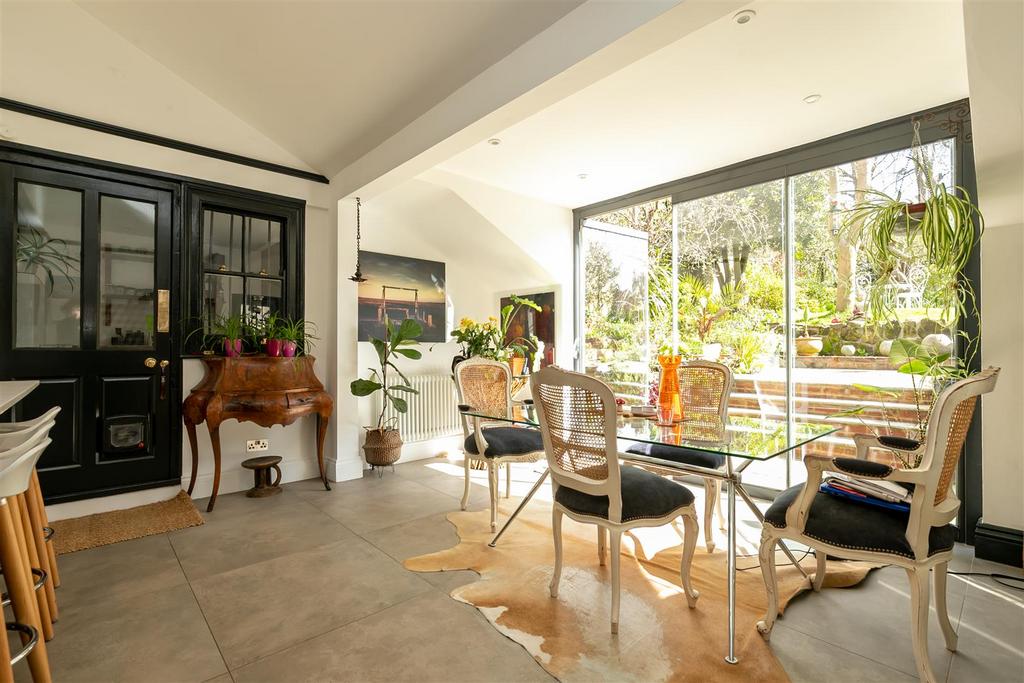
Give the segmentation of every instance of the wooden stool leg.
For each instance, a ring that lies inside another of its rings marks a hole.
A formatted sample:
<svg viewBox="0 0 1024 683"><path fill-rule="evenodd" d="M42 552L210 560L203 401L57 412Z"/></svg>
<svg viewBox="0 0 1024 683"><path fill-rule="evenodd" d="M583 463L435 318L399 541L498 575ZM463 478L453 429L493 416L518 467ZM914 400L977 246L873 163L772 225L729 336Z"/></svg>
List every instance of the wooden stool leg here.
<svg viewBox="0 0 1024 683"><path fill-rule="evenodd" d="M27 510L30 526L29 531L31 535L30 544L34 544L40 567L48 574L44 587L48 603L51 621L56 622L59 618L54 585L52 579L53 573L43 534L43 524L38 509L38 505L30 489L23 497L23 501Z"/></svg>
<svg viewBox="0 0 1024 683"><path fill-rule="evenodd" d="M10 664L11 655L8 642L6 628L1 638L0 636L0 683L13 683L13 668Z"/></svg>
<svg viewBox="0 0 1024 683"><path fill-rule="evenodd" d="M31 573L23 563L23 557L17 543L18 536L11 507L6 500L0 500L0 562L3 566L5 578L12 603L15 619L19 622L33 627L42 632L32 588ZM45 641L41 637L35 647L28 655L29 667L34 683L52 683Z"/></svg>
<svg viewBox="0 0 1024 683"><path fill-rule="evenodd" d="M15 532L28 568L40 568L39 559L31 535L30 524L23 494L8 498L16 527ZM42 627L41 633L47 641L51 640L54 634L50 612L45 590L36 592L34 588L34 578L30 572L30 582L32 583L38 604L38 611ZM20 520L20 528L17 526Z"/></svg>
<svg viewBox="0 0 1024 683"><path fill-rule="evenodd" d="M41 492L41 488L37 472L33 470L30 482L29 492L36 500L42 527L50 527L50 524ZM51 536L51 540L45 544L50 566L52 583L55 588L59 588L61 583L57 564L56 555Z"/></svg>

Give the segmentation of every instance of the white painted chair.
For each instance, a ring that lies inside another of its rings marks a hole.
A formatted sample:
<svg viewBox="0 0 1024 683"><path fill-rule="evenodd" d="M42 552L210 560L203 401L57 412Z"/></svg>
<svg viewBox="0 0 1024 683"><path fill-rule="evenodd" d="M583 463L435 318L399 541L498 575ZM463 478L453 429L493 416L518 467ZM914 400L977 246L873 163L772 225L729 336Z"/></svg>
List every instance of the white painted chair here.
<svg viewBox="0 0 1024 683"><path fill-rule="evenodd" d="M612 594L611 632L618 633L620 598L620 543L622 533L634 528L663 526L682 516L684 525L684 545L680 571L681 582L690 607L695 607L699 593L691 587L690 571L698 530L693 493L677 483L643 469L620 465L617 452L615 399L611 389L598 379L551 366L531 375L531 386L554 490L552 523L555 549L555 567L550 587L551 597L557 597L563 558L561 523L564 515L578 522L597 525L599 565L604 566L606 547L610 536Z"/></svg>
<svg viewBox="0 0 1024 683"><path fill-rule="evenodd" d="M936 682L927 653L927 630L929 610L928 573L934 568L936 609L948 651L956 651L957 636L949 620L946 605L946 568L953 555L955 528L949 523L955 519L961 503L950 488L979 396L994 390L1000 369L991 368L947 387L936 400L923 445L904 452L921 457L917 467L898 470L887 464L865 460L870 448L893 450L872 436L857 436L857 458L835 458L806 455L807 481L780 494L766 513L759 555L768 597L767 617L757 627L767 641L778 613L774 547L781 539L792 540L814 548L818 559L812 587L818 591L824 581L826 556L891 564L905 568L910 582L913 649L919 678L927 683ZM914 487L909 513L896 513L818 492L825 471L844 473L865 479L887 480Z"/></svg>
<svg viewBox="0 0 1024 683"><path fill-rule="evenodd" d="M511 462L536 462L544 456L541 435L534 429L516 427L508 422L479 420L480 429L473 431L473 418L463 414L461 418L464 432L464 458L465 480L461 509L465 510L469 500L471 460L486 463L490 498L491 530L496 529L499 468L504 463L506 475L505 498L511 494ZM508 364L478 357L474 357L458 363L454 370L460 408L495 416L512 417L511 372Z"/></svg>
<svg viewBox="0 0 1024 683"><path fill-rule="evenodd" d="M725 435L725 428L728 424L728 408L733 382L733 374L729 367L721 363L705 361L693 361L680 366L678 371L681 401L685 419L692 424L696 422L707 425L708 442L712 442ZM676 446L642 443L636 443L627 448L628 452L679 462L711 470L724 470L726 463L725 455L707 451L689 450ZM725 520L721 506L721 478L704 477L705 495L704 529L707 553L714 552L713 514L717 510L720 531L725 529Z"/></svg>

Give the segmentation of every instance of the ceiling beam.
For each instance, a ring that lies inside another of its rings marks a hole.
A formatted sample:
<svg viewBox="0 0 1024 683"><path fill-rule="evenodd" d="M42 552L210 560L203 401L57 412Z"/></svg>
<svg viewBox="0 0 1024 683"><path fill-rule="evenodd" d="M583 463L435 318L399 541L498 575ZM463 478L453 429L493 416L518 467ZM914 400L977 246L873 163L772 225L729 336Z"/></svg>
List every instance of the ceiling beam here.
<svg viewBox="0 0 1024 683"><path fill-rule="evenodd" d="M335 175L331 183L331 192L341 199L357 192L368 198L413 177L606 76L732 12L746 4L738 0L649 0L642 2L588 0L477 76L391 137Z"/></svg>

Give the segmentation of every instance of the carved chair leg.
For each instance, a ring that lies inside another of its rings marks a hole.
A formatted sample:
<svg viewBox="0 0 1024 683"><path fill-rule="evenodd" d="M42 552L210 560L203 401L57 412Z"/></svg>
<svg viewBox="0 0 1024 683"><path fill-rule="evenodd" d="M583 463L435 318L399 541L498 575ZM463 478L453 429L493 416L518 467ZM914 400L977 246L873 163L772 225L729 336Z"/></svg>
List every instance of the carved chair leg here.
<svg viewBox="0 0 1024 683"><path fill-rule="evenodd" d="M491 532L496 531L497 506L498 490L498 467L492 459L487 462L488 468L488 480L490 503L490 520Z"/></svg>
<svg viewBox="0 0 1024 683"><path fill-rule="evenodd" d="M936 606L940 627L943 633L946 649L952 652L957 652L958 637L950 622L947 607L947 576L948 562L943 562L936 565L934 569L934 586Z"/></svg>
<svg viewBox="0 0 1024 683"><path fill-rule="evenodd" d="M937 683L931 666L928 653L927 630L929 615L929 592L928 569L906 569L910 585L912 620L912 638L915 661L919 677L923 683Z"/></svg>
<svg viewBox="0 0 1024 683"><path fill-rule="evenodd" d="M715 500L716 512L718 520L718 527L720 531L727 531L726 518L723 512L721 496L722 486L722 480L714 480L715 488Z"/></svg>
<svg viewBox="0 0 1024 683"><path fill-rule="evenodd" d="M621 532L617 530L609 530L610 540L611 568L612 590L611 623L611 634L618 634L619 628L620 598L620 575L621 553L620 549L621 543Z"/></svg>
<svg viewBox="0 0 1024 683"><path fill-rule="evenodd" d="M682 518L684 527L684 546L680 569L681 582L690 608L695 608L699 592L692 587L690 576L690 572L699 529L695 513L684 514Z"/></svg>
<svg viewBox="0 0 1024 683"><path fill-rule="evenodd" d="M512 481L511 472L511 462L507 462L505 466L505 475L506 479L505 484L505 498L510 498L511 494L511 485Z"/></svg>
<svg viewBox="0 0 1024 683"><path fill-rule="evenodd" d="M597 525L598 547L599 566L606 566L607 539L607 531L603 526Z"/></svg>
<svg viewBox="0 0 1024 683"><path fill-rule="evenodd" d="M767 642L770 638L771 632L778 614L777 583L775 561L775 548L777 539L769 535L766 530L762 535L761 543L759 549L759 559L768 602L765 619L757 623L757 630Z"/></svg>
<svg viewBox="0 0 1024 683"><path fill-rule="evenodd" d="M707 553L713 553L715 546L713 528L713 516L716 497L716 480L705 478L704 481L705 497L704 514L704 530L706 547Z"/></svg>
<svg viewBox="0 0 1024 683"><path fill-rule="evenodd" d="M821 590L826 574L827 555L824 551L816 550L815 554L817 566L816 567L816 572L812 581L812 589L816 592Z"/></svg>
<svg viewBox="0 0 1024 683"><path fill-rule="evenodd" d="M552 526L555 554L554 566L552 579L549 588L551 597L556 598L558 594L558 591L563 558L562 535L562 519L563 515L562 511L557 508L553 508L552 513Z"/></svg>
<svg viewBox="0 0 1024 683"><path fill-rule="evenodd" d="M468 454L464 454L464 490L462 499L460 504L461 510L467 510L471 483L470 471L471 473L470 462L471 460Z"/></svg>

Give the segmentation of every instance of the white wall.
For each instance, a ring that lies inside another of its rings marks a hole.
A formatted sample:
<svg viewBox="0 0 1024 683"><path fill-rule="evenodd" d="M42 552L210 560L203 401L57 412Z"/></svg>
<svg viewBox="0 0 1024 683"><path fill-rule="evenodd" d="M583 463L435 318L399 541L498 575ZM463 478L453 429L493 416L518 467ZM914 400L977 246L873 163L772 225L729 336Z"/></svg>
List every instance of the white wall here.
<svg viewBox="0 0 1024 683"><path fill-rule="evenodd" d="M497 314L499 294L562 286L572 277L571 212L505 192L501 204L492 196L487 213L504 216L505 225L500 227L481 211L481 205L466 201L466 197L434 182L416 178L362 203L362 247L367 250L445 262L447 294L453 308L449 325L463 317L480 319ZM358 421L339 427L338 456L357 448L363 427L373 422L374 399L366 398L356 402L346 395L349 382L375 364L376 356L368 342L356 343L355 304L355 285L346 280L354 263L354 256L348 256L348 261L339 268L339 332L338 359L353 358L354 362L339 363L339 403L352 401ZM459 345L451 343L423 344L424 358L418 361L401 360L402 372L420 374L448 373ZM559 362L571 365L571 339L571 300L562 304L557 330ZM347 200L340 203L340 259L354 251L354 203ZM446 439L405 448L403 460L440 454L462 439ZM352 464L338 469L351 472Z"/></svg>
<svg viewBox="0 0 1024 683"><path fill-rule="evenodd" d="M1024 528L1024 498L1020 495L1024 480L1024 268L1024 120L1021 109L1024 104L1024 53L1021 46L1024 27L1024 3L1010 1L964 0L964 17L974 150L980 207L987 221L982 246L982 356L984 364L1003 368L995 393L983 401L983 519L986 523L1018 529Z"/></svg>

